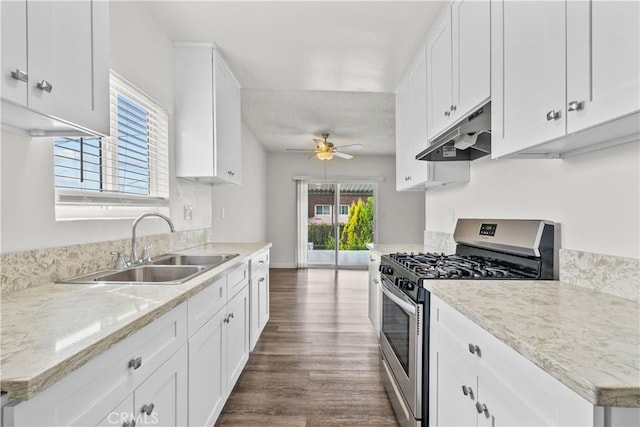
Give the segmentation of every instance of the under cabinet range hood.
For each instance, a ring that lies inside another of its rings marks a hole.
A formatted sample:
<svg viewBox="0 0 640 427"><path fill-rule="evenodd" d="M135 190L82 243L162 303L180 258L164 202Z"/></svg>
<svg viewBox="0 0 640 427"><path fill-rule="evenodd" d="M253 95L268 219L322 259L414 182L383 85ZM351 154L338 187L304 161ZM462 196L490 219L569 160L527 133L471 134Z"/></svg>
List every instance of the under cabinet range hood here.
<svg viewBox="0 0 640 427"><path fill-rule="evenodd" d="M454 127L432 141L428 148L416 155L416 160L433 161L465 161L474 160L491 153L491 103L489 102L456 124Z"/></svg>

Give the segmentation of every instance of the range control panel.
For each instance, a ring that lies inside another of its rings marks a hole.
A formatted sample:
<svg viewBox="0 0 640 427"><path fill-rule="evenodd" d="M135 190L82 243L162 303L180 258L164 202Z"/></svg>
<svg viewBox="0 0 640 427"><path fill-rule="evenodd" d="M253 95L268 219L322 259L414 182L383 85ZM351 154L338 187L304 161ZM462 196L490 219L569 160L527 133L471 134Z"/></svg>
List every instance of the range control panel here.
<svg viewBox="0 0 640 427"><path fill-rule="evenodd" d="M483 223L480 228L479 234L485 236L495 236L496 230L497 228L497 224L493 224Z"/></svg>

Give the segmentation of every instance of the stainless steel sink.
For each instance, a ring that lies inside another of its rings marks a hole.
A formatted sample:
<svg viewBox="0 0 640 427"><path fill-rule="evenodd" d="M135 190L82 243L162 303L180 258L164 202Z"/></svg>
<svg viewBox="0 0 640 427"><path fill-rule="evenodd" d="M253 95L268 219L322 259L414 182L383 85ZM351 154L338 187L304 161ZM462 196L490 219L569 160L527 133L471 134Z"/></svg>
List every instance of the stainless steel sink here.
<svg viewBox="0 0 640 427"><path fill-rule="evenodd" d="M169 254L160 257L149 264L133 266L122 270L107 270L61 280L57 283L72 284L106 284L121 285L125 284L144 285L172 285L181 284L194 277L238 256L238 254L200 255L191 255Z"/></svg>
<svg viewBox="0 0 640 427"><path fill-rule="evenodd" d="M152 262L153 265L197 266L216 266L238 256L238 254L203 255L187 255L171 254L173 255L164 256Z"/></svg>
<svg viewBox="0 0 640 427"><path fill-rule="evenodd" d="M188 278L197 274L205 270L205 266L172 266L144 265L99 276L93 279L93 281L102 282L146 282L150 283L173 282Z"/></svg>

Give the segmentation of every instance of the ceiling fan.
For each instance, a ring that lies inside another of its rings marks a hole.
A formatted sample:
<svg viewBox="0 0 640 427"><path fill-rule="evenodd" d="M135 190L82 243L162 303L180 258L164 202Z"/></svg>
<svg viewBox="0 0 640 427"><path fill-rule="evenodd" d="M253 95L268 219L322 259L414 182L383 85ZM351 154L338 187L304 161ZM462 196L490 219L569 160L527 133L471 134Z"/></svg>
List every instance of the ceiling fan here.
<svg viewBox="0 0 640 427"><path fill-rule="evenodd" d="M315 152L314 156L321 160L331 160L334 156L345 159L352 159L354 156L350 154L342 152L341 149L347 148L354 150L362 148L363 144L352 144L336 147L332 142L326 141L330 134L324 133L321 135L323 139L312 139L316 144L316 149L286 149L290 151Z"/></svg>

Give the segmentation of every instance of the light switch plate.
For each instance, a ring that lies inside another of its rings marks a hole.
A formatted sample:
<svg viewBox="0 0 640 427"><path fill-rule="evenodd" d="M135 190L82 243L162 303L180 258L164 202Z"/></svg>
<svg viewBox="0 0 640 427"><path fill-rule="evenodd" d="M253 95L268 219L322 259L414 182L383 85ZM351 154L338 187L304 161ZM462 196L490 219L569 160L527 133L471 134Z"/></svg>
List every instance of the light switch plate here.
<svg viewBox="0 0 640 427"><path fill-rule="evenodd" d="M187 220L192 220L193 216L193 209L191 205L184 205L184 219Z"/></svg>

